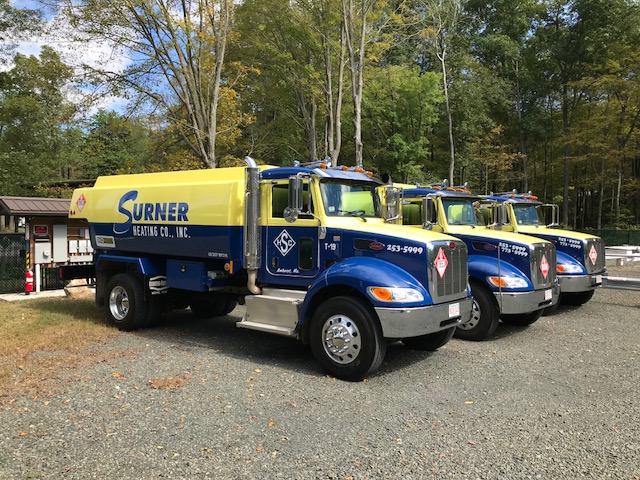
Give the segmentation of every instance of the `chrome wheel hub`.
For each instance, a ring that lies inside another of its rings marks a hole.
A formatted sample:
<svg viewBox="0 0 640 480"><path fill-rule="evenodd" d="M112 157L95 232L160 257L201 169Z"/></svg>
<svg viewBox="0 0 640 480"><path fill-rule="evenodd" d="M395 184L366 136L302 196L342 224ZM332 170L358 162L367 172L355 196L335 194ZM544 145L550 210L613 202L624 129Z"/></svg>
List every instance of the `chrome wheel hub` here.
<svg viewBox="0 0 640 480"><path fill-rule="evenodd" d="M359 354L361 347L361 341L359 331L356 325L350 318L343 315L335 315L326 320L323 326L322 331L323 347L328 356L335 362L341 364L348 364L354 361Z"/></svg>
<svg viewBox="0 0 640 480"><path fill-rule="evenodd" d="M109 307L111 314L115 320L120 321L124 320L127 315L129 311L129 300L127 291L121 286L116 286L111 292L109 298Z"/></svg>
<svg viewBox="0 0 640 480"><path fill-rule="evenodd" d="M457 327L463 330L470 330L477 326L480 320L481 315L481 311L478 303L474 298L473 302L472 307L471 317L469 321Z"/></svg>

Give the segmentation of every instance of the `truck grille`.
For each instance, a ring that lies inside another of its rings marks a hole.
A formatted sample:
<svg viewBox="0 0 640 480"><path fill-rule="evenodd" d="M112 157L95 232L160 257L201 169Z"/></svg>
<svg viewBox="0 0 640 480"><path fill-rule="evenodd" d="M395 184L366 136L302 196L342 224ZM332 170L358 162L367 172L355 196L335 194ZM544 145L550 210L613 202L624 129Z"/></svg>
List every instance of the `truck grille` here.
<svg viewBox="0 0 640 480"><path fill-rule="evenodd" d="M441 303L460 298L466 290L468 282L468 253L466 245L460 241L445 241L443 242L434 242L428 244L428 266L429 290L434 303ZM446 268L442 270L442 263L440 263L440 268L437 268L437 260L441 250L446 259ZM449 245L456 245L453 249Z"/></svg>
<svg viewBox="0 0 640 480"><path fill-rule="evenodd" d="M554 245L546 243L544 244L534 244L534 246L531 258L531 277L535 289L547 288L553 285L556 275L556 250ZM543 256L548 264L548 269L546 279L541 268Z"/></svg>
<svg viewBox="0 0 640 480"><path fill-rule="evenodd" d="M584 264L588 273L590 274L600 272L605 268L605 246L603 241L599 238L590 238L585 241L584 260ZM595 264L592 262L591 255L592 246L597 256Z"/></svg>

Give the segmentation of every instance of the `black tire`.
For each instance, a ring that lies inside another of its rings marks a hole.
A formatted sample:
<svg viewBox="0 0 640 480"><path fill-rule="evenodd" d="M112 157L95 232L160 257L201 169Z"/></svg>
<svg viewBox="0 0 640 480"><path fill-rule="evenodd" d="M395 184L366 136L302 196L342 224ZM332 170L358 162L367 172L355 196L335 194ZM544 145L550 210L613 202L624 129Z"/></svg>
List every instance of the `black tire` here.
<svg viewBox="0 0 640 480"><path fill-rule="evenodd" d="M556 303L551 306L547 307L543 309L543 316L550 316L556 314L559 308L561 303L559 299Z"/></svg>
<svg viewBox="0 0 640 480"><path fill-rule="evenodd" d="M229 300L222 295L207 293L203 293L199 294L193 294L189 301L189 305L193 313L197 318L206 319L212 318L227 314Z"/></svg>
<svg viewBox="0 0 640 480"><path fill-rule="evenodd" d="M412 349L426 351L432 351L436 350L450 341L454 334L456 327L454 327L437 332L416 337L411 337L402 339L402 342L408 347Z"/></svg>
<svg viewBox="0 0 640 480"><path fill-rule="evenodd" d="M487 339L493 335L499 323L499 310L498 305L492 292L485 286L477 282L472 282L471 286L473 298L472 312L471 319L465 324L456 327L455 336L461 339L476 341L481 341Z"/></svg>
<svg viewBox="0 0 640 480"><path fill-rule="evenodd" d="M578 292L571 292L561 293L560 300L563 304L573 306L580 306L589 301L593 296L596 290L588 290L590 291Z"/></svg>
<svg viewBox="0 0 640 480"><path fill-rule="evenodd" d="M335 297L322 303L312 317L310 327L310 341L313 354L317 362L328 374L341 379L351 381L358 381L373 372L382 364L386 351L386 342L382 335L382 331L375 313L367 304L357 298L349 297Z"/></svg>
<svg viewBox="0 0 640 480"><path fill-rule="evenodd" d="M235 300L227 300L225 307L222 311L221 315L227 315L233 311L235 309L237 305L237 301Z"/></svg>
<svg viewBox="0 0 640 480"><path fill-rule="evenodd" d="M532 324L536 322L542 315L545 309L541 309L536 311L525 314L516 314L512 315L510 314L501 316L501 320L506 324L520 326L527 326Z"/></svg>
<svg viewBox="0 0 640 480"><path fill-rule="evenodd" d="M130 274L116 274L110 280L107 287L105 299L107 321L110 325L114 326L123 331L131 331L143 327L147 318L148 313L144 299L142 282Z"/></svg>

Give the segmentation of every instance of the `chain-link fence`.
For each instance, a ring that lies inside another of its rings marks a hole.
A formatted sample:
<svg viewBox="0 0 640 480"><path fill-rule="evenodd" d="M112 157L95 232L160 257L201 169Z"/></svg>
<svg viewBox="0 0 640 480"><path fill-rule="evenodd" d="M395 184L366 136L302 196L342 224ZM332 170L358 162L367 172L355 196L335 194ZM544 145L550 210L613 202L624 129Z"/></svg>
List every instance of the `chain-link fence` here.
<svg viewBox="0 0 640 480"><path fill-rule="evenodd" d="M25 244L24 234L0 234L0 294L9 293L17 293L25 291L25 280L26 262L24 254ZM42 268L40 276L40 290L50 290L63 288L66 282L60 281L57 268Z"/></svg>
<svg viewBox="0 0 640 480"><path fill-rule="evenodd" d="M11 293L24 291L25 285L25 260L20 251L25 249L25 243L24 234L0 234L0 293Z"/></svg>

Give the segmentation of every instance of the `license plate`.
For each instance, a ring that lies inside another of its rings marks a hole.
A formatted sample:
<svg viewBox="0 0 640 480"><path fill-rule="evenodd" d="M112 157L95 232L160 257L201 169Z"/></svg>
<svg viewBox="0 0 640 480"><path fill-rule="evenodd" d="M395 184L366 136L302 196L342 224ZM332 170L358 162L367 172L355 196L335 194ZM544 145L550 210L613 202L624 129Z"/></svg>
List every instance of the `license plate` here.
<svg viewBox="0 0 640 480"><path fill-rule="evenodd" d="M602 284L603 278L603 276L601 275L596 275L595 280L595 284L597 285Z"/></svg>
<svg viewBox="0 0 640 480"><path fill-rule="evenodd" d="M460 305L459 303L449 304L449 317L461 316L460 315Z"/></svg>
<svg viewBox="0 0 640 480"><path fill-rule="evenodd" d="M544 293L544 296L545 300L551 300L553 296L553 293L551 289L550 290L546 290Z"/></svg>

